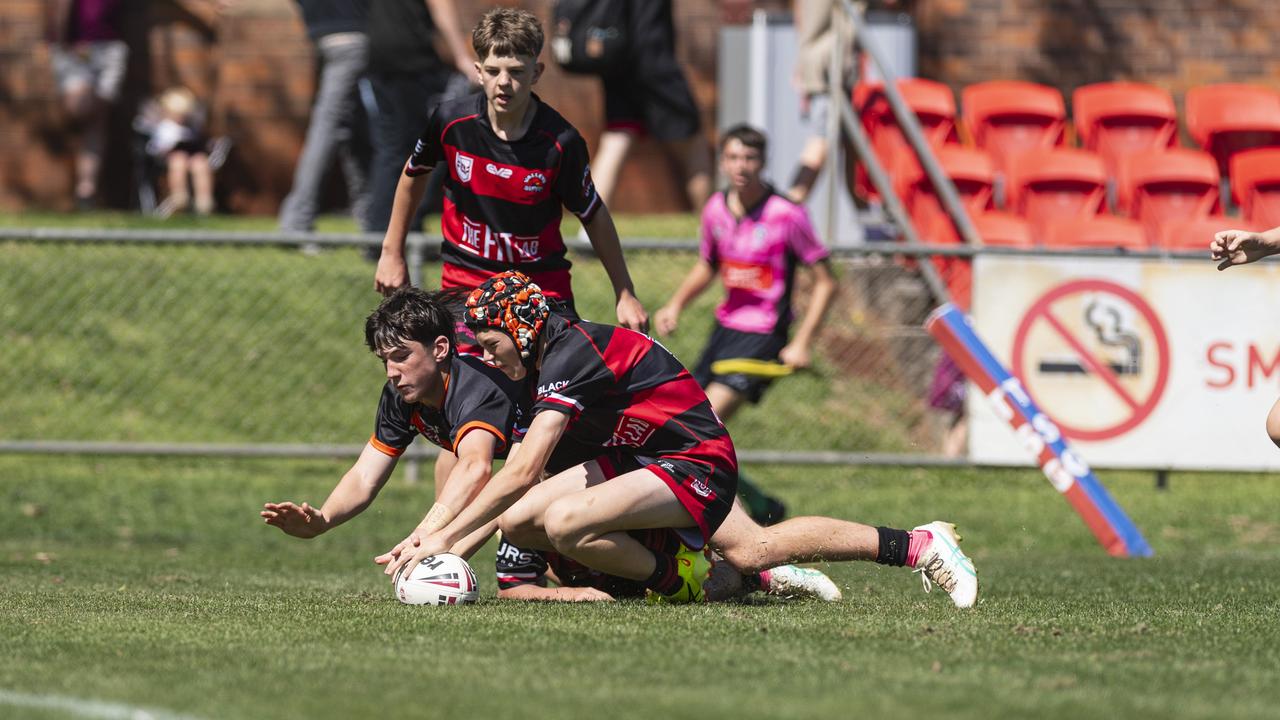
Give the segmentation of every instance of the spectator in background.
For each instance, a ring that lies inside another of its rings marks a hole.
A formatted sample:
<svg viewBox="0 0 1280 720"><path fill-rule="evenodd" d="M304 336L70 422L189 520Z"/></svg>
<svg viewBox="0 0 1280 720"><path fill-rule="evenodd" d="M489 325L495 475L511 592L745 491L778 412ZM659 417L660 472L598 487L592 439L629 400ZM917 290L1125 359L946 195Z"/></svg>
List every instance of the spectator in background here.
<svg viewBox="0 0 1280 720"><path fill-rule="evenodd" d="M628 32L630 37L628 59L619 70L602 78L605 100L605 130L600 139L592 164L597 189L606 205L611 203L621 169L637 137L646 134L661 142L675 155L683 170L686 192L691 208L702 208L712 191L712 160L710 148L701 133L698 108L675 56L675 33L671 0L648 0L628 3Z"/></svg>
<svg viewBox="0 0 1280 720"><path fill-rule="evenodd" d="M396 189L405 161L414 151L415 142L426 125L430 112L443 100L458 94L478 81L474 60L452 0L376 0L370 7L368 32L370 43L369 75L376 107L373 120L374 155L371 176L371 193L366 231L382 232L387 229ZM448 49L448 62L441 58L433 45L437 34ZM434 173L430 184L439 189L443 175ZM420 228L422 215L418 213L410 227ZM423 208L432 204L430 197Z"/></svg>
<svg viewBox="0 0 1280 720"><path fill-rule="evenodd" d="M204 133L204 110L191 91L183 87L174 87L166 91L156 100L147 104L136 126L148 134L146 149L148 154L162 161L165 167L169 194L155 211L163 218L191 207L192 189L195 197L195 210L200 215L210 215L214 209L213 174L208 155L208 140Z"/></svg>
<svg viewBox="0 0 1280 720"><path fill-rule="evenodd" d="M799 160L799 165L788 194L796 203L805 203L825 164L828 149L827 128L830 113L829 70L835 35L832 25L837 4L837 0L795 0L794 5L794 23L797 39L797 53L793 81L800 95L801 127L805 140Z"/></svg>
<svg viewBox="0 0 1280 720"><path fill-rule="evenodd" d="M780 362L795 369L810 366L812 341L829 307L837 287L827 260L828 251L816 236L805 209L777 193L763 178L767 142L763 133L744 124L728 129L721 139L721 171L729 182L728 189L711 197L702 212L701 256L667 304L655 313L655 329L664 336L677 330L681 311L708 287L718 270L727 295L716 311L716 324L693 375L703 387L717 416L727 424L744 402L758 403L771 380L741 374L719 375L711 371L713 362L724 359L751 359ZM740 476L738 490L751 516L763 524L779 521L784 510L780 502L764 493ZM790 333L795 266L809 266L814 282L808 308L793 337Z"/></svg>
<svg viewBox="0 0 1280 720"><path fill-rule="evenodd" d="M315 44L321 66L321 72L304 145L296 166L291 192L282 203L279 218L280 229L286 231L313 231L318 212L323 179L336 152L339 156L353 215L362 226L366 223L368 196L368 166L361 162L353 146L360 108L358 83L366 71L369 55L369 39L365 32L369 11L369 0L297 0L310 38Z"/></svg>
<svg viewBox="0 0 1280 720"><path fill-rule="evenodd" d="M82 210L91 209L97 201L98 179L110 109L119 97L128 63L128 48L122 39L120 24L125 0L45 0L45 33L51 47L52 64L60 100L80 137L75 157L75 206Z"/></svg>

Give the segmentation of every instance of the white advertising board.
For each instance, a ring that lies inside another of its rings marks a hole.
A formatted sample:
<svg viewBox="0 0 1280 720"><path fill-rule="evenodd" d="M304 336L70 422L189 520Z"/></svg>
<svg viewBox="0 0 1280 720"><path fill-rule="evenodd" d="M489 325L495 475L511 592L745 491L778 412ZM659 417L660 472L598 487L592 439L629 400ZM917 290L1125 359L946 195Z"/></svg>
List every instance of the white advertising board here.
<svg viewBox="0 0 1280 720"><path fill-rule="evenodd" d="M1280 452L1265 434L1265 415L1280 394L1280 264L1262 263L1219 272L1210 261L1082 258L1026 258L979 256L974 263L973 320L977 332L998 359L1022 381L1033 400L1057 423L1085 460L1093 466L1190 469L1280 470ZM970 458L979 463L1026 464L1026 452L971 384L967 402Z"/></svg>

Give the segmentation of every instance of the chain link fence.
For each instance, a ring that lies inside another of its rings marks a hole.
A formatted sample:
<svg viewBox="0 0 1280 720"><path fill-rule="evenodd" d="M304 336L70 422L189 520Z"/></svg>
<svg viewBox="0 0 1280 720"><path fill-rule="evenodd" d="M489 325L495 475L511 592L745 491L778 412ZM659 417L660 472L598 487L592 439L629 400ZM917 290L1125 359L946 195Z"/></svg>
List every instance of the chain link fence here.
<svg viewBox="0 0 1280 720"><path fill-rule="evenodd" d="M383 377L380 362L363 347L363 320L381 299L372 289L374 267L364 252L376 239L362 236L318 236L24 231L0 237L0 449L103 450L169 453L208 452L210 443L239 454L347 454L369 437ZM937 455L952 415L931 405L946 404L936 377L940 353L920 325L939 301L921 272L931 262L952 290L966 286L967 250L874 245L841 251L834 261L840 289L815 348L814 369L776 381L759 405L744 409L729 426L746 458L843 462L878 454ZM626 246L627 259L641 299L651 313L668 299L695 258L692 241L651 241ZM684 313L679 331L661 341L688 366L695 365L708 335L720 291L714 286ZM590 256L575 257L574 284L582 316L604 322L614 321L612 294L602 267ZM416 238L422 283L435 287L441 268L427 256L431 241ZM801 305L809 293L803 270L796 296ZM935 252L949 257L916 258Z"/></svg>

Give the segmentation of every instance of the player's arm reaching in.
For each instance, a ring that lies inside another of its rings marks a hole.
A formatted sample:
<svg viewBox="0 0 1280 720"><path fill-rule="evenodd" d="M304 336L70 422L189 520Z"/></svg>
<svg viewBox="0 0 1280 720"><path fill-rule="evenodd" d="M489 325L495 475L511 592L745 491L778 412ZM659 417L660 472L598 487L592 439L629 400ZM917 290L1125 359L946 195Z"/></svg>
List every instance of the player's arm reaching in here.
<svg viewBox="0 0 1280 720"><path fill-rule="evenodd" d="M569 416L559 412L541 412L534 418L517 452L513 452L504 465L483 487L472 502L459 512L455 518L440 530L420 539L419 551L423 557L448 551L477 530L498 519L500 515L520 498L540 479L554 449L568 424Z"/></svg>
<svg viewBox="0 0 1280 720"><path fill-rule="evenodd" d="M1231 266L1246 264L1280 252L1280 226L1263 232L1255 232L1240 230L1226 230L1216 233L1210 245L1211 259L1219 262L1218 269L1223 270Z"/></svg>
<svg viewBox="0 0 1280 720"><path fill-rule="evenodd" d="M715 277L715 268L704 258L699 258L684 279L679 287L666 304L655 313L654 322L656 331L661 335L665 336L677 331L679 318L685 307L703 293Z"/></svg>
<svg viewBox="0 0 1280 720"><path fill-rule="evenodd" d="M433 554L424 550L420 542L448 526L460 510L465 508L489 481L498 438L487 432L468 432L460 439L457 449L457 461L435 503L415 529L402 541L389 551L375 558L375 563L386 565L385 573L394 576L405 565L412 565Z"/></svg>
<svg viewBox="0 0 1280 720"><path fill-rule="evenodd" d="M398 459L379 451L370 441L364 448L356 462L343 476L331 492L321 508L317 509L306 502L298 504L288 501L276 503L265 503L260 514L266 524L274 526L292 536L309 539L328 531L362 512L371 503L390 477Z"/></svg>
<svg viewBox="0 0 1280 720"><path fill-rule="evenodd" d="M823 260L811 265L814 278L812 290L804 317L788 343L779 353L779 359L790 368L807 368L811 363L811 353L812 341L828 310L835 295L837 286L835 278L828 261Z"/></svg>
<svg viewBox="0 0 1280 720"><path fill-rule="evenodd" d="M375 274L375 290L387 296L409 282L408 269L405 257L405 246L410 223L426 191L430 167L410 175L408 163L405 172L401 174L396 189L390 216Z"/></svg>
<svg viewBox="0 0 1280 720"><path fill-rule="evenodd" d="M618 322L620 326L641 332L647 332L649 318L635 294L634 286L625 262L618 233L607 207L602 204L583 226L594 250L604 268L614 289Z"/></svg>

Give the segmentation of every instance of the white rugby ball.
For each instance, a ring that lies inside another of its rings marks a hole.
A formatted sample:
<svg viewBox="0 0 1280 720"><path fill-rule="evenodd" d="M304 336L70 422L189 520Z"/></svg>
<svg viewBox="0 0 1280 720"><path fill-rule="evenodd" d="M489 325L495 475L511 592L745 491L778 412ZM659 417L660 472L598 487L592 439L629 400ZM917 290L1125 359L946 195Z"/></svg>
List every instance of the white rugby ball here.
<svg viewBox="0 0 1280 720"><path fill-rule="evenodd" d="M475 573L465 560L451 553L442 553L424 559L414 567L399 572L395 585L397 596L402 603L414 605L451 605L476 603L479 595L479 588Z"/></svg>

